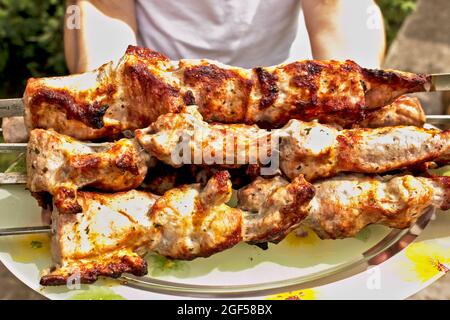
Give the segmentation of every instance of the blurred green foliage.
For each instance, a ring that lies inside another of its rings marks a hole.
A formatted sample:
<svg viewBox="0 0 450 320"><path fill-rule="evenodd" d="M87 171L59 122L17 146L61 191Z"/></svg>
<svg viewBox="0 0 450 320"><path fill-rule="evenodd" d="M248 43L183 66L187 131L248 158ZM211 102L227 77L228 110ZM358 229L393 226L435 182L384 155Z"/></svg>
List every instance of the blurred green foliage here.
<svg viewBox="0 0 450 320"><path fill-rule="evenodd" d="M0 97L12 97L22 94L26 79L31 76L38 77L51 74L57 75L66 73L62 36L62 31L65 1L61 0L0 0Z"/></svg>
<svg viewBox="0 0 450 320"><path fill-rule="evenodd" d="M416 0L375 0L382 10L385 21L387 40L388 45L390 45L395 37L405 18L415 9L416 5Z"/></svg>

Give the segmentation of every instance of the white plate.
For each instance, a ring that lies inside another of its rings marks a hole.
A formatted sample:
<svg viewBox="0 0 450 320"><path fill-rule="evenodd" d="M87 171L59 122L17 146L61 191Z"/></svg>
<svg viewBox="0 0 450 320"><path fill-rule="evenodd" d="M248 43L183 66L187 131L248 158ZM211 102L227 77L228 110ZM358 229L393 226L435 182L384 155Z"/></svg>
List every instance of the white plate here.
<svg viewBox="0 0 450 320"><path fill-rule="evenodd" d="M414 243L391 258L366 272L368 254L363 254L385 239L393 230L379 226L370 226L360 233L357 238L341 240L320 240L310 231L306 237L298 237L292 234L278 245L272 245L266 251L254 246L242 244L206 259L197 259L193 261L171 261L155 255L148 255L149 275L143 279L150 283L139 283L130 278L126 284L123 279L117 280L103 279L92 285L53 287L44 288L39 285L40 272L51 265L48 235L38 235L6 237L0 239L0 259L13 274L32 289L51 299L156 299L219 296L221 292L238 292L241 298L275 298L326 299L343 298L353 299L366 298L403 299L417 292L444 274L450 259L450 214L438 213L438 219L432 222ZM0 190L0 227L12 227L40 225L40 211L36 202L22 186L3 186ZM294 292L286 292L286 285ZM378 248L376 254L384 249Z"/></svg>

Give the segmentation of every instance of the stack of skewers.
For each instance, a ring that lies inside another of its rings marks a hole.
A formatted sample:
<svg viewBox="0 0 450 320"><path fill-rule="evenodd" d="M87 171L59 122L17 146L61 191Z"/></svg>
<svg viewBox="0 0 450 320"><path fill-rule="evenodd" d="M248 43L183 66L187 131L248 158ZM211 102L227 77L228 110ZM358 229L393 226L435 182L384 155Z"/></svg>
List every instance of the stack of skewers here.
<svg viewBox="0 0 450 320"><path fill-rule="evenodd" d="M381 224L394 228L408 228L430 207L450 209L450 177L434 176L427 172L429 168L448 164L450 157L450 132L424 126L426 118L419 101L403 94L433 89L433 77L390 70L368 70L351 61L300 61L283 65L245 70L206 60L187 60L173 61L152 50L130 46L125 55L117 64L109 63L90 73L56 78L29 79L22 105L10 102L10 116L24 111L29 135L27 144L2 144L1 149L26 149L27 177L4 174L0 176L3 183L24 182L41 207L52 234L52 251L55 264L41 278L41 285L62 285L73 275L78 274L82 283L92 283L100 276L119 277L123 272L141 276L146 274L147 266L143 256L149 251L173 259L192 259L209 256L243 242L262 246L268 242L277 243L297 227L308 226L324 239L352 237L369 224Z"/></svg>

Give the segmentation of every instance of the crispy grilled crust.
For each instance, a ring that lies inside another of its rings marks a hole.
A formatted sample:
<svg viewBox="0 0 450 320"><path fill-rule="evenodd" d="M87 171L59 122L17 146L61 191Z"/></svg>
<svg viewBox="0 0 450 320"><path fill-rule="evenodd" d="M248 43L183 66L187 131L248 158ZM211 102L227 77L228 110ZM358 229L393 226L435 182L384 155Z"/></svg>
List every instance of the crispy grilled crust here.
<svg viewBox="0 0 450 320"><path fill-rule="evenodd" d="M310 227L322 238L340 238L351 237L369 224L382 224L392 228L403 229L412 225L420 215L426 212L426 208L431 206L445 210L449 208L449 177L430 178L416 177L408 175L387 178L373 177L367 177L359 175L347 175L319 182L314 184L317 193L311 204L308 217L304 220L304 224Z"/></svg>
<svg viewBox="0 0 450 320"><path fill-rule="evenodd" d="M59 134L52 130L35 129L31 132L27 152L27 167L28 177L27 186L31 192L48 192L55 196L55 205L63 212L80 212L80 207L76 200L77 196L77 189L86 186L101 190L114 191L130 190L139 186L145 178L149 156L143 151L135 140L123 139L109 145L102 150L96 152L91 148L66 136Z"/></svg>
<svg viewBox="0 0 450 320"><path fill-rule="evenodd" d="M362 73L366 83L370 84L366 93L366 105L370 106L377 105L380 107L387 105L392 102L398 97L406 93L423 91L424 85L430 82L430 76L418 75L410 73L393 70L362 69Z"/></svg>
<svg viewBox="0 0 450 320"><path fill-rule="evenodd" d="M54 211L52 220L54 233L52 241L52 249L55 265L53 269L45 273L41 280L41 285L57 285L64 284L69 280L79 280L83 283L91 283L101 276L117 277L126 272L143 276L146 272L146 265L140 254L152 251L170 258L190 260L199 257L206 257L229 248L242 241L253 243L278 242L304 218L304 209L315 194L313 187L301 177L290 184L274 189L264 200L261 209L248 212L226 205L232 195L230 176L225 170L215 174L202 189L199 184L187 185L172 189L160 197L147 193L133 190L125 193L103 194L79 191L78 197L82 212L75 214L65 214Z"/></svg>
<svg viewBox="0 0 450 320"><path fill-rule="evenodd" d="M292 120L283 128L269 131L242 124L210 124L204 121L194 105L187 108L181 113L164 115L146 129L136 130L136 137L145 150L158 159L175 167L192 163L206 165L242 165L254 163L268 163L279 144L280 168L291 180L303 173L307 180L333 176L340 172L381 173L413 166L425 162L444 157L448 152L450 140L450 132L409 126L402 126L378 128L362 128L343 130L313 122L304 122L297 120Z"/></svg>
<svg viewBox="0 0 450 320"><path fill-rule="evenodd" d="M161 116L147 128L134 131L136 138L146 151L153 155L159 160L178 168L184 164L203 164L207 165L216 164L227 166L250 163L250 150L255 152L264 147L265 151L261 153L263 163L270 155L270 132L257 127L243 124L210 124L204 121L196 106L189 106L181 113L169 113Z"/></svg>
<svg viewBox="0 0 450 320"><path fill-rule="evenodd" d="M382 224L394 228L402 229L410 226L431 206L445 210L449 209L450 191L450 177L416 177L409 175L381 177L373 177L354 174L347 174L314 183L315 196L307 205L299 208L305 216L301 224L310 227L322 238L341 238L352 237L366 226L370 224ZM289 183L281 177L270 179L259 178L239 191L239 198L238 207L250 210L258 210L261 199L265 199L277 186L285 186Z"/></svg>
<svg viewBox="0 0 450 320"><path fill-rule="evenodd" d="M103 194L79 191L78 198L82 213L74 214L65 214L54 210L52 220L53 224L52 249L55 266L51 270L44 274L41 280L41 285L57 285L66 284L68 280L89 283L96 281L98 276L118 277L125 272L140 276L145 275L147 271L147 265L138 253L143 254L149 241L148 231L150 224L146 215L158 197L148 193L133 190L125 193Z"/></svg>
<svg viewBox="0 0 450 320"><path fill-rule="evenodd" d="M132 130L148 126L162 114L181 111L186 105L197 104L205 120L211 122L259 124L264 127L280 127L293 118L309 121L318 117L322 122L347 125L360 121L368 110L380 108L402 94L421 90L428 80L427 76L394 71L367 70L350 61L302 61L271 67L261 67L251 70L227 66L210 60L182 60L175 62L152 50L130 46L117 67L110 63L91 73L57 78L29 79L24 96L26 123L29 128L51 128L79 139L86 140L108 137L127 129Z"/></svg>
<svg viewBox="0 0 450 320"><path fill-rule="evenodd" d="M127 252L125 253L119 253L115 255L101 257L101 261L93 260L88 260L81 262L73 262L66 267L55 269L54 271L42 276L40 282L41 286L54 286L72 284L79 281L79 283L88 284L94 283L101 276L113 278L118 278L124 273L129 273L138 276L143 276L147 274L147 262L137 254Z"/></svg>
<svg viewBox="0 0 450 320"><path fill-rule="evenodd" d="M450 131L442 131L435 129L427 129L410 126L403 126L368 129L362 129L338 130L329 126L313 123L308 123L292 120L284 129L286 134L281 137L280 150L280 168L291 179L303 173L308 180L333 176L340 172L381 173L408 167L439 158L448 153L450 138Z"/></svg>
<svg viewBox="0 0 450 320"><path fill-rule="evenodd" d="M405 125L421 127L425 124L426 118L424 110L422 108L420 101L416 97L401 96L391 104L369 113L364 120L354 125L355 127L370 128Z"/></svg>

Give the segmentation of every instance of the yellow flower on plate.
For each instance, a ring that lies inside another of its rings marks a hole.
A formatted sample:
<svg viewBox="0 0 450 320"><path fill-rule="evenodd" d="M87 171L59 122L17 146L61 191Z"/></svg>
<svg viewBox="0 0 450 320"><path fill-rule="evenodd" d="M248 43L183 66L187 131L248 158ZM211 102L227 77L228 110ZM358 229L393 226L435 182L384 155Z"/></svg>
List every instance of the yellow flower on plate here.
<svg viewBox="0 0 450 320"><path fill-rule="evenodd" d="M450 257L450 248L445 248L438 245L424 242L413 243L405 249L405 256L413 263L413 270L420 281L425 282L431 279L440 273L449 271Z"/></svg>
<svg viewBox="0 0 450 320"><path fill-rule="evenodd" d="M302 290L294 291L273 295L267 297L268 300L315 300L316 298L316 291L312 289L306 289Z"/></svg>

